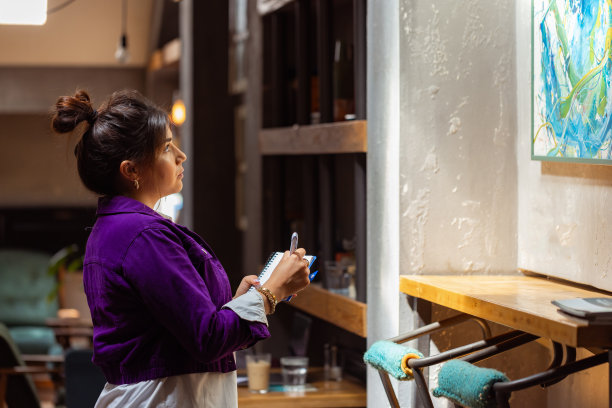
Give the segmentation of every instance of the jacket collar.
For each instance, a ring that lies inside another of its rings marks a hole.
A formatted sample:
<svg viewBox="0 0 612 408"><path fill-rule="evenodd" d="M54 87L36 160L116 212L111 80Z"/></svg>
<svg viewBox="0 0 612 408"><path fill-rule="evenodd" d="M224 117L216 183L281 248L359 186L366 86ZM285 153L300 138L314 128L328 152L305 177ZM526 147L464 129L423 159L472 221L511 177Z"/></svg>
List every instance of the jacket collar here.
<svg viewBox="0 0 612 408"><path fill-rule="evenodd" d="M100 197L98 200L98 206L96 215L107 215L123 213L139 213L159 217L161 215L144 204L134 199L124 196L117 195L119 196L105 197Z"/></svg>

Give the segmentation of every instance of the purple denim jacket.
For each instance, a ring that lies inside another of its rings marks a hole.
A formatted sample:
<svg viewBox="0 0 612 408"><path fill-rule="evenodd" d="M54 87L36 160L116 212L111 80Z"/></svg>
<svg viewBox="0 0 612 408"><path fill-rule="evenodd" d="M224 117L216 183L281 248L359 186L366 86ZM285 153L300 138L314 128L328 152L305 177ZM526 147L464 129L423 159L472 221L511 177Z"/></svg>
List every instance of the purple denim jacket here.
<svg viewBox="0 0 612 408"><path fill-rule="evenodd" d="M188 229L164 218L140 202L123 196L99 199L96 223L88 240L84 261L84 286L94 325L94 363L101 367L108 382L117 385L176 375L200 372L228 372L236 369L233 352L270 336L266 324L242 320L232 309L220 309L233 298L225 270L211 249L199 236Z"/></svg>

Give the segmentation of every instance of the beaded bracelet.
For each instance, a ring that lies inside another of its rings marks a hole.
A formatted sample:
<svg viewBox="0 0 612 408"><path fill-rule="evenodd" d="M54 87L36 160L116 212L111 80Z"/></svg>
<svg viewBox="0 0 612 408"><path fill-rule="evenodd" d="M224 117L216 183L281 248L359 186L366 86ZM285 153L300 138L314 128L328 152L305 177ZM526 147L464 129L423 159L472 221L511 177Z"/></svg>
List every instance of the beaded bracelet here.
<svg viewBox="0 0 612 408"><path fill-rule="evenodd" d="M274 313L275 311L276 306L278 302L275 295L267 288L265 287L261 287L257 288L257 290L264 295L267 299L270 305L270 315Z"/></svg>

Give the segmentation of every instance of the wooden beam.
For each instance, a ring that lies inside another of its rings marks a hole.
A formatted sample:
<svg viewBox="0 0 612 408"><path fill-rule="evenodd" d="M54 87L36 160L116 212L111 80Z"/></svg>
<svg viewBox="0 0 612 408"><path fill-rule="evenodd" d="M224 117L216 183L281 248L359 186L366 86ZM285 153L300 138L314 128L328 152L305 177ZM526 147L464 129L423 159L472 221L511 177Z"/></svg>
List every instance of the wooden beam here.
<svg viewBox="0 0 612 408"><path fill-rule="evenodd" d="M259 132L259 141L260 153L264 155L328 154L345 153L367 153L367 146L366 121L347 121L327 124L264 129Z"/></svg>

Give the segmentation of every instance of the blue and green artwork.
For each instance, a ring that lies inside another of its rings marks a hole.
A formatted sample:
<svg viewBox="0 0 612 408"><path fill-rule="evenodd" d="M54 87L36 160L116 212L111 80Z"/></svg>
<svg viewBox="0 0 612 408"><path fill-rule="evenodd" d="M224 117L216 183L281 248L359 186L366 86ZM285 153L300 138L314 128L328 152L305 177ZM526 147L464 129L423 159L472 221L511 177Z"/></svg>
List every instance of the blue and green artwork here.
<svg viewBox="0 0 612 408"><path fill-rule="evenodd" d="M602 164L612 164L612 87L611 81L612 55L612 0L532 0L532 144L532 159L587 162Z"/></svg>

